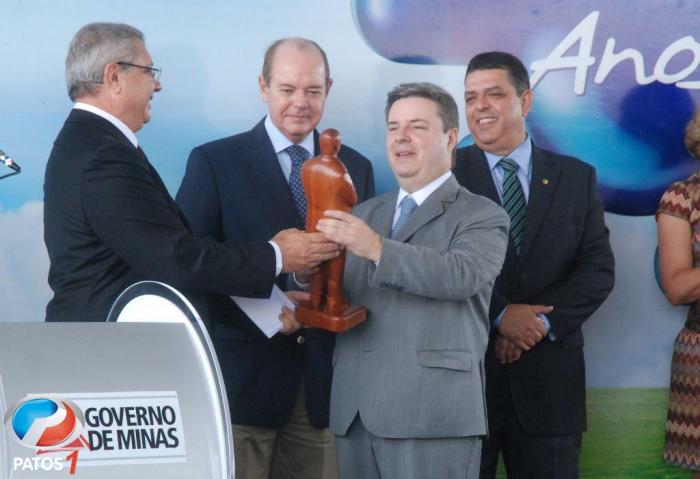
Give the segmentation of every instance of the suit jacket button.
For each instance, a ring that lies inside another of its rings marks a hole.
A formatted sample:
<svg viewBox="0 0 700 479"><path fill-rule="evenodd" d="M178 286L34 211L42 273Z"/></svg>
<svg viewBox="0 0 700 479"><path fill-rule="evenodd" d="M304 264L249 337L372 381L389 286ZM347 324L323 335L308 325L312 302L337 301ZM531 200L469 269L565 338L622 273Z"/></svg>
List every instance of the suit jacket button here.
<svg viewBox="0 0 700 479"><path fill-rule="evenodd" d="M297 339L297 343L301 345L305 343L305 337L303 336L298 336Z"/></svg>

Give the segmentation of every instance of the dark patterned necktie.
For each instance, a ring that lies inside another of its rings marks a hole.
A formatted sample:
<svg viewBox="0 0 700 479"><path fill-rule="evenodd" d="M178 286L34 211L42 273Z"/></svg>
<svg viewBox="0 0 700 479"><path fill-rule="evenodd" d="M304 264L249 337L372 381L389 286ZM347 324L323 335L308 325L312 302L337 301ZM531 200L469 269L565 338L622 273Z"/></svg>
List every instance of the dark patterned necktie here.
<svg viewBox="0 0 700 479"><path fill-rule="evenodd" d="M392 239L395 235L408 220L411 215L415 210L418 206L414 199L410 195L405 197L404 197L400 204L401 210L399 216L395 225L391 232Z"/></svg>
<svg viewBox="0 0 700 479"><path fill-rule="evenodd" d="M517 176L518 164L510 158L503 158L497 163L503 168L504 172L502 187L503 187L502 199L504 208L508 214L511 220L510 231L510 236L514 248L517 254L520 254L524 233L526 210L526 204L524 192Z"/></svg>
<svg viewBox="0 0 700 479"><path fill-rule="evenodd" d="M307 200L304 191L301 175L301 169L303 162L307 159L308 155L307 151L302 147L298 145L293 145L285 149L291 158L292 166L289 181L291 192L297 209L304 223L306 222L307 208Z"/></svg>

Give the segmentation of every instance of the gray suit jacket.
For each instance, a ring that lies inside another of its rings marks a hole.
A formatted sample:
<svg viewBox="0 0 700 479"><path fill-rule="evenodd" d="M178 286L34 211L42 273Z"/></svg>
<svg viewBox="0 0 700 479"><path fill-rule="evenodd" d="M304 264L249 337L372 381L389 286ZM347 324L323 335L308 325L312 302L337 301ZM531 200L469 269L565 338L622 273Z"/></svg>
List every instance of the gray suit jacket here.
<svg viewBox="0 0 700 479"><path fill-rule="evenodd" d="M413 214L393 239L388 239L396 204L397 192L388 193L358 205L353 212L383 237L382 255L378 264L348 254L344 281L347 296L353 303L365 305L369 312L367 320L350 331L338 334L333 358L334 374L332 387L330 428L337 434L344 435L359 410L365 428L375 435L388 438L427 438L484 435L487 431L484 392L483 360L489 333L489 303L494 282L501 269L507 246L508 216L496 204L459 186L454 177L449 177Z"/></svg>

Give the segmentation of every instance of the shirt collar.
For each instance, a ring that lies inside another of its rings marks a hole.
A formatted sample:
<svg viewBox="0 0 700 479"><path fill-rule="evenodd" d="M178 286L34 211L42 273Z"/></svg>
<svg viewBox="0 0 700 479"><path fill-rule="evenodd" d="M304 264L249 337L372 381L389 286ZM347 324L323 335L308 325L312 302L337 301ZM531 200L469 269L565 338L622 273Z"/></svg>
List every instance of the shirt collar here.
<svg viewBox="0 0 700 479"><path fill-rule="evenodd" d="M419 206L452 175L451 171L447 171L447 172L420 189L410 194L413 199L416 203ZM400 188L397 199L397 209L404 197L410 195L404 189Z"/></svg>
<svg viewBox="0 0 700 479"><path fill-rule="evenodd" d="M495 155L491 153L484 151L490 170L493 170L501 159L507 157L513 159L518 165L521 170L529 177L531 165L532 144L528 135L527 134L525 140L509 154L504 156Z"/></svg>
<svg viewBox="0 0 700 479"><path fill-rule="evenodd" d="M81 102L76 102L72 108L90 112L103 118L108 121L122 132L131 143L137 148L138 146L138 141L134 133L123 121L111 114L93 105Z"/></svg>
<svg viewBox="0 0 700 479"><path fill-rule="evenodd" d="M276 154L283 152L288 147L293 145L294 143L287 138L273 123L269 115L267 115L264 124L267 134L270 139ZM306 136L302 142L298 143L298 145L304 148L308 152L310 157L314 157L314 136L312 132Z"/></svg>

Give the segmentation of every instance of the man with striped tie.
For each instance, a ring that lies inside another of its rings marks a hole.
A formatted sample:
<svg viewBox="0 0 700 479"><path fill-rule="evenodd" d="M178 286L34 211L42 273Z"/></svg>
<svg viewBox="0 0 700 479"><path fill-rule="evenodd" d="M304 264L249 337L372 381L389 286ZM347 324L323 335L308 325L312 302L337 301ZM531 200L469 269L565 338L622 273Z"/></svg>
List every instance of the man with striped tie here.
<svg viewBox="0 0 700 479"><path fill-rule="evenodd" d="M454 174L461 185L501 204L511 218L508 251L491 299L489 314L492 328L486 358L487 394L489 434L482 447L481 478L495 478L499 452L503 457L509 478L566 479L578 477L578 463L582 433L586 428L585 389L582 324L600 305L611 291L614 281L614 263L594 169L582 161L538 148L526 132L525 119L531 108L533 99L527 70L519 59L505 52L487 52L475 56L469 63L465 80L466 117L475 145L457 150Z"/></svg>

